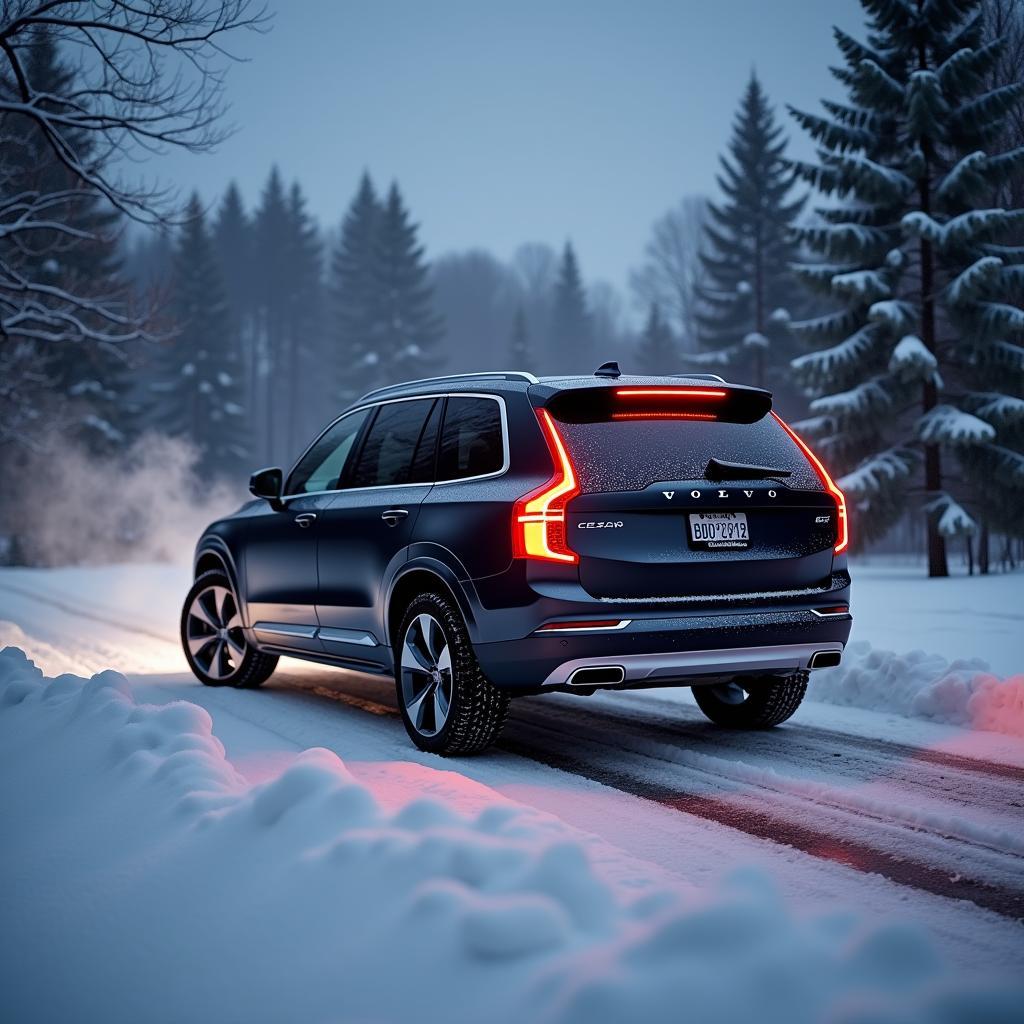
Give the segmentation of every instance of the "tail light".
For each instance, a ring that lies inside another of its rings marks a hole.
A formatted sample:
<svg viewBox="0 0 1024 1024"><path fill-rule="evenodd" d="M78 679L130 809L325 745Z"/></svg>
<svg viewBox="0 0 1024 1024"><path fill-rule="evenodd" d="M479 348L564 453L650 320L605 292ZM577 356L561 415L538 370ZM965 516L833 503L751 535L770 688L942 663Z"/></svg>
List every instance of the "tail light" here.
<svg viewBox="0 0 1024 1024"><path fill-rule="evenodd" d="M808 458L826 489L835 499L837 507L837 537L833 551L837 554L844 552L848 548L849 542L847 511L845 495L837 486L818 458L806 444L773 410L771 415L777 420Z"/></svg>
<svg viewBox="0 0 1024 1024"><path fill-rule="evenodd" d="M566 535L565 506L580 490L575 471L553 420L546 409L538 409L537 416L554 465L553 476L540 487L517 500L513 512L513 553L515 557L574 564L578 563L578 555L569 547Z"/></svg>

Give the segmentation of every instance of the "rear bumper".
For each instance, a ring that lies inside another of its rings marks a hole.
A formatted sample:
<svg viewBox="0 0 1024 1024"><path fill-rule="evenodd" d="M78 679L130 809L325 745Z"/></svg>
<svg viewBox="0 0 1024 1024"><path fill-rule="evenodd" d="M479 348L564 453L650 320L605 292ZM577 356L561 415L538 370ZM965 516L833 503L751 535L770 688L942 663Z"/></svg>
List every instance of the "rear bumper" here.
<svg viewBox="0 0 1024 1024"><path fill-rule="evenodd" d="M680 651L641 654L629 653L610 660L603 657L578 658L561 664L549 674L542 684L543 689L578 686L585 687L594 686L594 679L605 679L595 685L656 686L688 682L706 676L776 673L788 673L812 668L814 660L824 660L826 656L841 657L844 644L835 641L714 650ZM620 670L621 677L615 682L615 670Z"/></svg>
<svg viewBox="0 0 1024 1024"><path fill-rule="evenodd" d="M824 618L807 607L706 613L632 619L621 629L600 632L546 635L533 633L521 639L474 644L483 671L496 685L513 693L534 693L555 688L592 685L583 678L572 679L579 670L600 667L621 667L620 681L611 672L601 685L648 686L686 685L719 677L789 672L810 668L817 651L841 655L849 637L853 619L849 614Z"/></svg>

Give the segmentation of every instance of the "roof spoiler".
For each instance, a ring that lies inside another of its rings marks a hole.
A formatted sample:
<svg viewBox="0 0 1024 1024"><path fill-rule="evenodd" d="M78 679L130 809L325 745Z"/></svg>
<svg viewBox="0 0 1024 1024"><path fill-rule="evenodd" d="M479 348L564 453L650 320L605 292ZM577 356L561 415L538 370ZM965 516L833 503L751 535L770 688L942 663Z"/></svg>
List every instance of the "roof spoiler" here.
<svg viewBox="0 0 1024 1024"><path fill-rule="evenodd" d="M557 420L568 423L591 423L630 419L684 419L747 423L757 422L770 412L772 405L772 393L764 389L729 383L709 382L685 383L624 383L621 379L589 387L549 388L531 388L531 395Z"/></svg>

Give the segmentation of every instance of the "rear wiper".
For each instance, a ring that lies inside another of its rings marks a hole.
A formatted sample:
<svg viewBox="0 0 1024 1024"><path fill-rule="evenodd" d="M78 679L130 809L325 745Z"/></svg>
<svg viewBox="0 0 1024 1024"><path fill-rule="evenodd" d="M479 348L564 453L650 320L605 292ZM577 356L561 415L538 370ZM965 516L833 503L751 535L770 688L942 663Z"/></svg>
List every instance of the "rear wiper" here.
<svg viewBox="0 0 1024 1024"><path fill-rule="evenodd" d="M778 477L787 477L791 475L791 470L729 462L712 457L709 461L704 473L705 478L712 481L759 479Z"/></svg>

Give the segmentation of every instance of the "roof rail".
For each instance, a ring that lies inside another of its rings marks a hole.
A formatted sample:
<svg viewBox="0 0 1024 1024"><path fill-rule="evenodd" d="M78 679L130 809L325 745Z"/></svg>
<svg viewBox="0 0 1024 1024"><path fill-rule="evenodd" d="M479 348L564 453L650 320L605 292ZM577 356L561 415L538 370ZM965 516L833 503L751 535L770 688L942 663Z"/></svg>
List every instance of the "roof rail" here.
<svg viewBox="0 0 1024 1024"><path fill-rule="evenodd" d="M493 379L522 380L533 385L539 383L538 378L531 373L524 371L507 370L509 371L489 371L465 373L422 378L398 383L381 387L370 391L363 395L358 401L362 401L387 392L419 384L487 378Z"/></svg>
<svg viewBox="0 0 1024 1024"><path fill-rule="evenodd" d="M668 375L677 378L686 378L713 381L723 383L729 383L721 376L716 374L706 373L685 373L683 374L674 374Z"/></svg>

